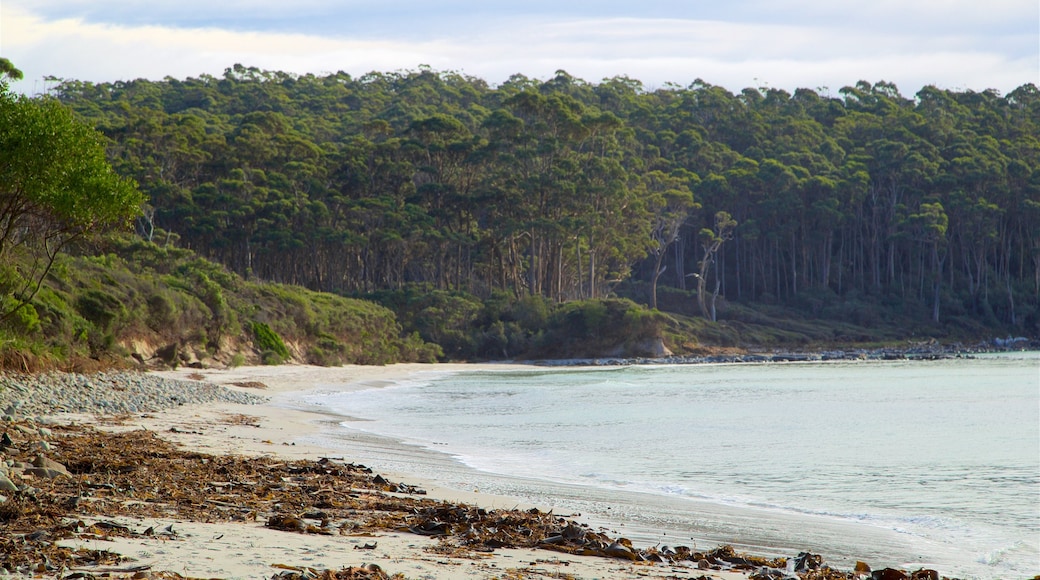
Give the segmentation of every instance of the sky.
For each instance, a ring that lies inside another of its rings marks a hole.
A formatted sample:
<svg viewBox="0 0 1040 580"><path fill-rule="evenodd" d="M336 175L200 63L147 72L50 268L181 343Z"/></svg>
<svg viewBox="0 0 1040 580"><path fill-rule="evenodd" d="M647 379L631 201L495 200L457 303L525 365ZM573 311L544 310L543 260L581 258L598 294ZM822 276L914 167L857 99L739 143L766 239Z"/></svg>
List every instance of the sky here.
<svg viewBox="0 0 1040 580"><path fill-rule="evenodd" d="M893 82L904 96L912 96L923 86L934 85L942 89L1009 92L1026 83L1040 84L1040 0L529 0L504 2L491 0L1 0L0 5L0 53L24 72L26 78L11 87L27 94L43 93L55 78L99 82L220 75L236 63L267 70L319 75L343 71L357 77L367 73L416 70L421 66L478 77L495 86L517 73L546 81L559 69L591 83L622 75L640 81L648 91L672 85L687 86L698 80L737 92L745 88L813 89L830 95L861 80Z"/></svg>

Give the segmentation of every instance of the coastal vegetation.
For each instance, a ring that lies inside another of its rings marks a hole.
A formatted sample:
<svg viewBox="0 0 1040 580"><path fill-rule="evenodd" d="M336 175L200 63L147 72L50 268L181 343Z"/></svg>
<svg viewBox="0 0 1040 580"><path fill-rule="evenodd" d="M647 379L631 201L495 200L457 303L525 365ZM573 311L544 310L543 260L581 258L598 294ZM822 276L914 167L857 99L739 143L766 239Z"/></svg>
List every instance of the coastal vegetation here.
<svg viewBox="0 0 1040 580"><path fill-rule="evenodd" d="M135 355L169 364L297 360L327 364L421 360L687 353L714 346L782 347L1040 334L1040 93L1029 83L1007 94L925 88L907 98L892 84L861 82L836 90L749 88L735 94L702 81L651 89L623 76L590 83L560 71L546 82L517 75L497 86L461 74L427 69L362 75L296 75L235 65L219 77L99 83L60 79L44 96L29 98L3 93L3 139L28 136L14 112L37 115L35 123L59 123L77 139L53 149L56 160L86 159L98 182L40 186L72 195L63 201L47 198L50 230L19 226L10 204L27 192L5 173L5 232L41 235L0 245L5 364ZM100 237L133 219L136 234ZM68 174L6 164L24 175Z"/></svg>

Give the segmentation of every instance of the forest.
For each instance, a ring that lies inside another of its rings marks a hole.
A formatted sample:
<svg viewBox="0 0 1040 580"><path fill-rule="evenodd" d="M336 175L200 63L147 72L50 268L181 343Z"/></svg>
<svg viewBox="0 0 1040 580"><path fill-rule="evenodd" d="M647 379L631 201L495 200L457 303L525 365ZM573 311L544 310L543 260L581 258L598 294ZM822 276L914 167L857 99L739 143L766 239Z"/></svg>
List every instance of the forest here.
<svg viewBox="0 0 1040 580"><path fill-rule="evenodd" d="M648 87L626 76L587 82L560 71L546 81L515 75L497 86L461 73L428 69L368 74L299 75L235 65L218 77L94 83L58 79L48 92L107 137L108 158L117 173L136 181L148 200L136 225L140 236L159 245L173 244L225 265L245 279L283 283L354 297L381 297L385 305L418 291L476 299L537 297L551 303L623 296L656 308L722 321L739 305L785 306L800 316L848 318L868 327L876 317L930 324L937 335L957 327L974 331L1040 335L1040 93L1033 83L1007 93L926 87L906 97L892 83L863 81L837 90L747 88L736 94L698 79L688 86Z"/></svg>

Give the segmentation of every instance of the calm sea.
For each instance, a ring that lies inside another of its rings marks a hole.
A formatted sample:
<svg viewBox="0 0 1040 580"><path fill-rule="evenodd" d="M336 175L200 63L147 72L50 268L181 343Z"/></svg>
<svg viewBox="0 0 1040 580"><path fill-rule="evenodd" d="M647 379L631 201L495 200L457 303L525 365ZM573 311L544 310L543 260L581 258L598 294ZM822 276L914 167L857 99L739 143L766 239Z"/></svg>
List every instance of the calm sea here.
<svg viewBox="0 0 1040 580"><path fill-rule="evenodd" d="M944 575L966 578L1025 578L1040 574L1040 353L1018 353L929 362L889 362L644 366L571 369L534 367L530 370L423 374L397 384L346 393L329 388L298 395L298 400L350 418L339 427L341 440L369 436L368 466L442 478L445 485L505 494L620 525L619 534L655 543L713 546L722 541L760 552L792 555L805 548L824 555L826 562L846 566L860 558L875 566L934 567ZM372 435L406 444L372 444Z"/></svg>

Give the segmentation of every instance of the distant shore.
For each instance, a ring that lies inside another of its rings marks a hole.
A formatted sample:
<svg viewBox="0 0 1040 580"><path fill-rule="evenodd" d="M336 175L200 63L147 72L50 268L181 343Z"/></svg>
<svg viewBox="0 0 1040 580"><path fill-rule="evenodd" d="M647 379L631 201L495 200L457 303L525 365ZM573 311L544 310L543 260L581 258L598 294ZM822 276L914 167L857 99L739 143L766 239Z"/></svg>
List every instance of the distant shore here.
<svg viewBox="0 0 1040 580"><path fill-rule="evenodd" d="M874 348L832 348L810 349L777 348L773 349L757 348L740 349L732 348L718 348L709 354L675 355L654 358L642 357L608 357L531 361L537 366L601 366L647 364L717 364L878 360L936 360L971 357L980 354L991 353L1040 350L1040 340L1016 336L972 344L954 343L944 344L932 341L902 346L889 346Z"/></svg>

